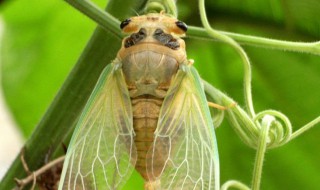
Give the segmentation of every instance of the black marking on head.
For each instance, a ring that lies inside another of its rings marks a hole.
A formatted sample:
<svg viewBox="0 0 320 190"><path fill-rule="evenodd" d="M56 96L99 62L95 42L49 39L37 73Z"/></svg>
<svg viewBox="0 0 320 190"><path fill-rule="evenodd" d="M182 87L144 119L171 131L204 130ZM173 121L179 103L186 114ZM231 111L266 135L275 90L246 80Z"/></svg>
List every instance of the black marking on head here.
<svg viewBox="0 0 320 190"><path fill-rule="evenodd" d="M175 22L178 27L184 31L187 32L188 28L188 27L185 23L181 21L176 21L178 22Z"/></svg>
<svg viewBox="0 0 320 190"><path fill-rule="evenodd" d="M147 34L147 32L145 28L141 28L138 33L139 35L145 37Z"/></svg>
<svg viewBox="0 0 320 190"><path fill-rule="evenodd" d="M127 48L133 46L135 44L131 37L128 37L125 41L124 45L126 49Z"/></svg>
<svg viewBox="0 0 320 190"><path fill-rule="evenodd" d="M179 42L170 34L164 33L165 32L161 29L159 28L157 29L156 29L153 35L153 37L157 40L162 44L165 46L169 47L171 49L175 50L179 48L180 46Z"/></svg>
<svg viewBox="0 0 320 190"><path fill-rule="evenodd" d="M179 48L180 46L179 42L175 39L173 37L169 42L164 45L168 47L171 49L175 50Z"/></svg>
<svg viewBox="0 0 320 190"><path fill-rule="evenodd" d="M127 19L123 21L122 21L120 25L121 30L122 29L126 26L131 22L131 19Z"/></svg>
<svg viewBox="0 0 320 190"><path fill-rule="evenodd" d="M158 28L159 29L156 29L154 33L154 37L162 35L164 32L162 29Z"/></svg>
<svg viewBox="0 0 320 190"><path fill-rule="evenodd" d="M146 30L145 28L141 28L137 33L134 33L129 36L131 37L128 37L125 41L125 45L124 43L125 48L126 48L130 47L134 45L145 38L147 34L146 35Z"/></svg>

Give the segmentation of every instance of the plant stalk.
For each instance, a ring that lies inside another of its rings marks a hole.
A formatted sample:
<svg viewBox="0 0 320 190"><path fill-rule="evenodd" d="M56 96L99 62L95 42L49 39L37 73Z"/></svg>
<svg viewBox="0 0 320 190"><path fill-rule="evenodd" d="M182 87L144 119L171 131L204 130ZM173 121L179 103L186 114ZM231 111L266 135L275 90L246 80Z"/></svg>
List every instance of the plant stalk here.
<svg viewBox="0 0 320 190"><path fill-rule="evenodd" d="M234 33L216 30L216 31L233 39L237 42L243 45L254 46L260 47L263 48L274 49L286 51L290 51L295 52L312 54L316 55L320 55L320 41L312 42L298 42L286 41L254 36ZM213 39L206 31L204 28L197 27L193 26L189 26L187 34L190 37L198 38L207 40L208 39Z"/></svg>

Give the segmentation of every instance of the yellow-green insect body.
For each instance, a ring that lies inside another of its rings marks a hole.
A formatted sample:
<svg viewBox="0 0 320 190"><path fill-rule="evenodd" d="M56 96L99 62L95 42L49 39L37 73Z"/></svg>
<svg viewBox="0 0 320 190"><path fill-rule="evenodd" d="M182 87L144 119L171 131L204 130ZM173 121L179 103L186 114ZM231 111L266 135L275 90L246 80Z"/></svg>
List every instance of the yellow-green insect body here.
<svg viewBox="0 0 320 190"><path fill-rule="evenodd" d="M121 189L126 182L134 168L139 172L146 182L145 189L152 189L183 190L188 189L211 190L219 188L219 165L217 148L212 121L202 85L200 77L187 59L184 42L181 38L185 33L187 29L186 25L180 21L162 14L149 14L128 19L121 23L122 30L130 35L123 39L122 46L114 62L105 68L84 110L70 143L61 179L60 189L91 189ZM138 186L133 189L140 189Z"/></svg>

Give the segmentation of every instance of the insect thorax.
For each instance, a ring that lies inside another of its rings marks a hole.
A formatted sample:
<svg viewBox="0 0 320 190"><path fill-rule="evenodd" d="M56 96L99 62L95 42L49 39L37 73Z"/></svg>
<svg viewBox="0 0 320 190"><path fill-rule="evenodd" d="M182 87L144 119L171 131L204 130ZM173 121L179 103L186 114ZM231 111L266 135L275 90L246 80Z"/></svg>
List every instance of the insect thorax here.
<svg viewBox="0 0 320 190"><path fill-rule="evenodd" d="M118 53L118 58L122 64L122 68L131 97L135 97L143 95L150 95L159 98L163 98L170 85L172 79L175 75L180 65L186 61L185 44L183 40L179 37L184 35L186 28L181 29L181 22L173 18L160 14L150 14L143 16L135 17L128 19L122 23L123 31L130 34L129 36L123 39L122 47Z"/></svg>

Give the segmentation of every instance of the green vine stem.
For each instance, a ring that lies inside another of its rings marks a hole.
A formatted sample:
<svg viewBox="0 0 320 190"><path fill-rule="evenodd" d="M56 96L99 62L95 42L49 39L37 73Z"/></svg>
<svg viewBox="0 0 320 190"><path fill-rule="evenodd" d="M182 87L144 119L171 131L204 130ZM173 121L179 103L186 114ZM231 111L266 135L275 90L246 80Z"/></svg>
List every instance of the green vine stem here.
<svg viewBox="0 0 320 190"><path fill-rule="evenodd" d="M302 134L316 125L320 123L320 116L303 126L298 130L292 133L292 125L289 119L285 115L280 112L273 110L267 110L257 113L255 117L250 117L240 106L236 105L225 110L226 114L225 114L232 127L245 144L255 149L257 149L260 136L261 130L260 120L267 116L271 116L275 118L275 119L270 127L268 134L268 141L267 148L269 149L278 147L283 145L287 143ZM220 103L224 106L228 106L233 105L235 101L217 89L207 82L203 80L204 88L207 96L211 99ZM221 115L217 115L216 117L221 117Z"/></svg>
<svg viewBox="0 0 320 190"><path fill-rule="evenodd" d="M217 89L207 82L203 80L204 88L207 96L215 102L219 102L222 106L230 106L225 112L225 114L231 126L235 131L244 143L250 147L256 149L257 145L258 144L256 144L259 138L260 133L259 129L256 125L255 121L238 105L235 105L235 101ZM213 117L219 117L214 115ZM229 105L233 105L235 106L231 106ZM215 118L212 119L215 120Z"/></svg>
<svg viewBox="0 0 320 190"><path fill-rule="evenodd" d="M317 124L320 123L320 116L316 118L299 129L293 133L290 137L290 141L294 139L299 136L313 127Z"/></svg>
<svg viewBox="0 0 320 190"><path fill-rule="evenodd" d="M235 49L240 56L244 64L244 91L245 100L248 112L251 117L255 116L254 105L253 107L251 88L251 67L249 59L246 53L245 52L238 43L231 38L227 36L220 33L212 28L209 23L206 16L205 4L204 0L199 0L200 17L203 25L206 30L208 34L217 39L228 44Z"/></svg>
<svg viewBox="0 0 320 190"><path fill-rule="evenodd" d="M232 188L236 188L242 190L252 190L249 187L238 181L234 180L230 180L226 182L222 185L220 190L226 190L232 187Z"/></svg>
<svg viewBox="0 0 320 190"><path fill-rule="evenodd" d="M320 123L320 116L316 118L293 133L292 130L292 126L290 120L283 113L273 110L267 110L257 113L256 117L250 117L239 105L235 105L225 110L227 120L243 142L249 146L257 150L252 181L252 189L257 190L259 189L260 185L263 162L266 149L269 149L279 147L287 143L302 134L316 125ZM204 88L207 96L214 101L218 101L223 106L230 106L235 102L229 97L217 89L207 82L203 80ZM241 183L232 181L225 184L221 189L225 190L229 187L235 187L240 189ZM216 118L221 116L212 116Z"/></svg>
<svg viewBox="0 0 320 190"><path fill-rule="evenodd" d="M233 39L239 43L245 45L255 46L264 48L275 49L286 51L298 52L303 53L307 53L316 55L320 55L320 41L312 42L295 42L279 40L267 38L248 35L234 33L216 30L216 31ZM198 27L193 26L189 26L188 31L188 36L191 37L203 39L212 39L212 37L207 33L205 29Z"/></svg>
<svg viewBox="0 0 320 190"><path fill-rule="evenodd" d="M145 8L145 13L159 13L163 11L167 14L172 16L176 18L177 18L178 14L177 8L176 5L176 0L149 0L146 5Z"/></svg>
<svg viewBox="0 0 320 190"><path fill-rule="evenodd" d="M268 148L273 148L281 146L287 143L289 140L292 134L292 125L290 121L287 116L286 116L280 112L273 110L267 110L260 112L253 119L256 121L260 121L258 120L263 119L267 116L271 116L275 119L273 124L270 128L269 137ZM279 120L283 122L281 124ZM278 120L277 120L274 118L278 118Z"/></svg>
<svg viewBox="0 0 320 190"><path fill-rule="evenodd" d="M261 131L258 145L256 155L253 173L252 182L252 190L259 190L260 188L261 178L262 174L263 164L265 154L267 147L268 141L268 137L269 129L272 124L275 120L275 118L274 117L269 115L265 115L262 120L261 125Z"/></svg>

